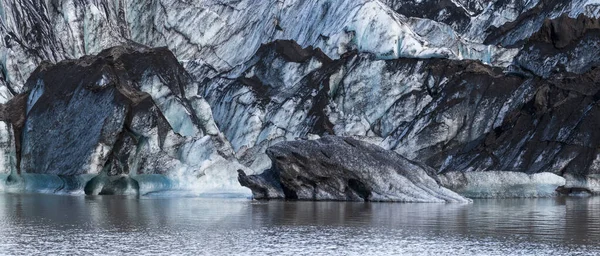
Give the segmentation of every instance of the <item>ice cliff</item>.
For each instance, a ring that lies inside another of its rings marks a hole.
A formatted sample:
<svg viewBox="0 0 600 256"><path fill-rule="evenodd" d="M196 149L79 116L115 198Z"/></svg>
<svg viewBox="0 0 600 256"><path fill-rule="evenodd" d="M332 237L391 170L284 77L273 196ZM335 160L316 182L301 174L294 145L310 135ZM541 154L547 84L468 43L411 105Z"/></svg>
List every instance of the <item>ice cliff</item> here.
<svg viewBox="0 0 600 256"><path fill-rule="evenodd" d="M153 49L122 47L113 47L101 52L96 56L86 56L76 60L65 60L55 64L44 63L33 72L24 87L24 92L10 100L5 107L6 144L15 145L16 152L6 151L4 167L12 172L9 178L9 188L15 190L28 188L28 183L37 180L49 179L46 189L58 192L96 194L134 194L176 189L196 190L202 193L249 193L235 182L238 168L246 168L237 162L230 145L216 127L209 107L204 99L196 95L197 86L168 49L162 48ZM63 177L77 177L83 179L78 186L70 187Z"/></svg>

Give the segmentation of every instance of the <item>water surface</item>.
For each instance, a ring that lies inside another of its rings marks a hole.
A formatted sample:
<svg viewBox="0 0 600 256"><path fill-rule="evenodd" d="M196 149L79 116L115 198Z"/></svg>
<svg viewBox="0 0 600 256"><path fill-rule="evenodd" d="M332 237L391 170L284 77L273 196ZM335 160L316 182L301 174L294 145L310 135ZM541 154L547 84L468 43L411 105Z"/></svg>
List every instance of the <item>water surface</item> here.
<svg viewBox="0 0 600 256"><path fill-rule="evenodd" d="M475 200L473 204L412 204L382 203L253 201L237 199L169 198L133 198L106 196L64 196L33 194L0 194L0 254L16 255L59 254L103 255L107 254L232 255L465 255L600 255L600 197L572 198Z"/></svg>

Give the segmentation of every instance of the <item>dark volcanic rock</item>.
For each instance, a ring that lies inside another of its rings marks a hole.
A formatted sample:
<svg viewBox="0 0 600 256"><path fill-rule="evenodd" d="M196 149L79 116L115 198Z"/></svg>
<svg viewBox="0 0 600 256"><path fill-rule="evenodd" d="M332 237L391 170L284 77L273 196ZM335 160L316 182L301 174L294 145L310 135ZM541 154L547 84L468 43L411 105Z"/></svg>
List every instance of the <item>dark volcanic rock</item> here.
<svg viewBox="0 0 600 256"><path fill-rule="evenodd" d="M427 167L414 163L395 153L371 144L353 139L333 136L328 136L317 140L295 141L282 142L268 148L267 153L273 162L273 168L261 176L246 176L242 171L239 176L240 182L254 191L255 199L281 198L281 190L286 199L313 200L389 201L408 202L468 202L468 200L441 186L430 176L433 171ZM277 186L275 181L279 181L281 189Z"/></svg>

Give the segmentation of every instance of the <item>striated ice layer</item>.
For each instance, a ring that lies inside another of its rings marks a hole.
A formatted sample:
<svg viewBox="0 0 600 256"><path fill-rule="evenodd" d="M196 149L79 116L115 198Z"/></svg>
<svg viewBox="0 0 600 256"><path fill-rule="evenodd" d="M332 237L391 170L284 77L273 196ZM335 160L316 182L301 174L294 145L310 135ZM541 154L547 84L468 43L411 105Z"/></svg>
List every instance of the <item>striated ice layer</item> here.
<svg viewBox="0 0 600 256"><path fill-rule="evenodd" d="M132 179L136 181L139 185L139 191L132 190L126 191L125 195L181 195L211 197L225 197L248 198L252 195L249 189L240 186L237 180L237 176L225 177L219 172L209 173L200 178L188 177L178 177L155 174L147 174L132 176ZM9 178L9 174L0 174L0 192L17 193L36 193L53 194L76 195L84 195L86 185L96 176L92 174L69 176L46 174L30 174L14 175Z"/></svg>
<svg viewBox="0 0 600 256"><path fill-rule="evenodd" d="M43 61L57 62L66 59L77 58L87 54L96 53L106 48L128 42L128 33L125 27L121 1L104 0L86 1L68 0L48 2L50 1L12 0L0 0L0 35L4 38L0 42L0 68L6 71L4 79L14 91L19 92L31 72Z"/></svg>
<svg viewBox="0 0 600 256"><path fill-rule="evenodd" d="M427 58L472 58L496 64L495 60L487 61L489 51L494 58L498 54L495 50L482 49L474 50L475 54L462 54L445 46L429 42L431 38L420 36L426 33L410 23L407 17L395 11L387 5L375 0L336 1L308 0L281 1L275 0L255 1L251 0L233 1L212 0L194 1L152 0L129 1L121 0L102 0L86 1L66 0L54 2L23 0L0 0L0 34L4 40L0 40L0 68L6 73L0 79L0 99L12 95L5 95L4 83L14 91L19 92L30 73L43 61L57 62L66 59L75 59L84 55L95 54L106 48L124 44L136 45L141 44L155 47L166 46L175 53L178 59L186 63L186 68L197 77L212 76L231 69L251 58L260 45L279 39L292 39L303 45L319 47L331 58L339 58L342 54L354 50L372 53L383 59L406 57ZM514 11L508 6L497 19L504 17L505 12L510 13L508 20L514 19L519 10ZM478 32L490 24L476 25ZM429 20L431 24L443 25L442 21ZM482 47L465 45L466 49ZM497 64L504 65L505 60L501 59ZM578 9L585 7L573 7L573 12Z"/></svg>
<svg viewBox="0 0 600 256"><path fill-rule="evenodd" d="M302 1L240 1L223 5L220 1L212 0L192 2L174 2L169 0L141 1L125 3L125 9L129 11L126 17L132 40L148 45L168 45L175 53L180 60L184 60L188 63L203 63L198 66L209 65L217 71L226 71L248 60L261 45L279 39L294 40L304 47L311 46L319 47L330 57L336 59L345 53L354 50L371 53L382 59L391 59L403 57L428 58L447 58L459 59L472 57L483 61L485 55L461 55L443 45L429 43L428 37L421 37L420 27L412 25L407 18L379 1L368 0L346 1L318 1L314 0ZM197 71L203 73L208 71L201 68ZM196 70L197 66L192 65L187 67Z"/></svg>
<svg viewBox="0 0 600 256"><path fill-rule="evenodd" d="M518 54L520 49L516 48L505 48L494 45L487 45L470 41L465 39L448 25L446 24L426 19L410 18L409 23L414 31L427 42L428 47L435 48L444 48L451 52L450 58L455 59L466 59L479 60L488 65L499 66L505 67L511 64L516 55Z"/></svg>
<svg viewBox="0 0 600 256"><path fill-rule="evenodd" d="M565 185L565 178L554 174L545 172L534 174L528 174L519 172L499 171L487 171L485 172L451 172L439 175L437 175L442 185L468 198L515 198L538 197L549 197L557 195L556 188Z"/></svg>
<svg viewBox="0 0 600 256"><path fill-rule="evenodd" d="M517 19L519 15L534 7L538 4L539 0L380 0L398 12L409 17L424 18L447 24L453 28L465 38L478 42L483 42L491 27L498 27L506 23L511 22Z"/></svg>

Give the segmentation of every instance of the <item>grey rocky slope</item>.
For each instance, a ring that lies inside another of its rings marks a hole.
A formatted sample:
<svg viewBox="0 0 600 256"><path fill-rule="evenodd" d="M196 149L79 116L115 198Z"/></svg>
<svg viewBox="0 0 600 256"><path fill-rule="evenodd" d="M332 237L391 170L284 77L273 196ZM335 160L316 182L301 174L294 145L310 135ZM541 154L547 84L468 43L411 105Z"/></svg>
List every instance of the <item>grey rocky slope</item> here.
<svg viewBox="0 0 600 256"><path fill-rule="evenodd" d="M327 136L316 140L291 141L279 143L267 149L267 154L274 163L272 168L260 175L248 176L241 170L239 178L240 184L252 188L255 198L260 199L334 200L366 201L419 202L469 202L469 200L441 186L435 179L430 176L434 171L428 167L412 162L396 153L362 141L334 136Z"/></svg>

